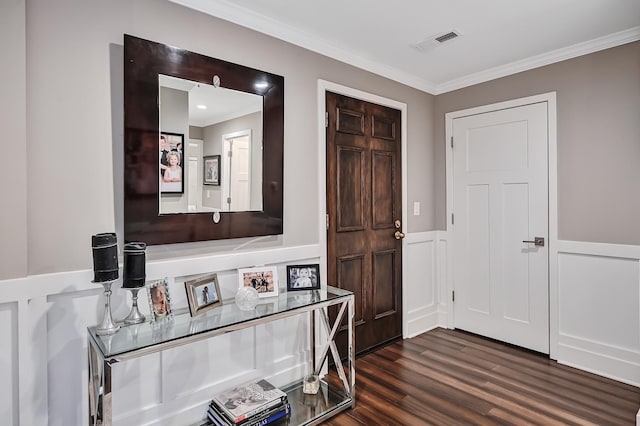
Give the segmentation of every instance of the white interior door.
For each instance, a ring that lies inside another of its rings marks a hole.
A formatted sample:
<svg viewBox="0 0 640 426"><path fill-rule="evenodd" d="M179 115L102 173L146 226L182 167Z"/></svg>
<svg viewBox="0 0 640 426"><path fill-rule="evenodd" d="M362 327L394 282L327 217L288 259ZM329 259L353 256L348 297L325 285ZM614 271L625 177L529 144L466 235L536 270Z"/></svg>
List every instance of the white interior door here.
<svg viewBox="0 0 640 426"><path fill-rule="evenodd" d="M196 212L200 210L202 203L202 165L200 159L202 158L203 140L189 140L188 149L186 152L187 161L186 162L188 166L187 171L187 180L188 178L187 192L188 212Z"/></svg>
<svg viewBox="0 0 640 426"><path fill-rule="evenodd" d="M454 250L453 268L454 304L454 327L549 354L548 208L548 169L547 102L533 104L453 119L453 203L454 221L452 227ZM536 237L545 238L545 246L527 243Z"/></svg>
<svg viewBox="0 0 640 426"><path fill-rule="evenodd" d="M231 200L230 207L230 211L246 211L250 210L250 149L248 135L233 139L232 147L230 189L230 196Z"/></svg>

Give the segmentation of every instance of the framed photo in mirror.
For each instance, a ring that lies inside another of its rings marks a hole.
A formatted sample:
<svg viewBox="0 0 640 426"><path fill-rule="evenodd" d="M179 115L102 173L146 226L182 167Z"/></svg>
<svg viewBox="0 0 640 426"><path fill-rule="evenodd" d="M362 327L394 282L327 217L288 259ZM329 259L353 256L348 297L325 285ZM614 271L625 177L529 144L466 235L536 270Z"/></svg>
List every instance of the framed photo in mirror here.
<svg viewBox="0 0 640 426"><path fill-rule="evenodd" d="M160 135L159 148L160 150L159 161L160 187L163 194L171 193L184 194L184 171L183 156L184 134L161 132Z"/></svg>
<svg viewBox="0 0 640 426"><path fill-rule="evenodd" d="M204 169L203 183L206 185L211 185L220 186L220 163L221 155L211 155L203 157Z"/></svg>
<svg viewBox="0 0 640 426"><path fill-rule="evenodd" d="M198 315L222 304L220 289L216 273L213 274L209 274L192 280L185 281L185 289L186 289L190 313L192 317Z"/></svg>

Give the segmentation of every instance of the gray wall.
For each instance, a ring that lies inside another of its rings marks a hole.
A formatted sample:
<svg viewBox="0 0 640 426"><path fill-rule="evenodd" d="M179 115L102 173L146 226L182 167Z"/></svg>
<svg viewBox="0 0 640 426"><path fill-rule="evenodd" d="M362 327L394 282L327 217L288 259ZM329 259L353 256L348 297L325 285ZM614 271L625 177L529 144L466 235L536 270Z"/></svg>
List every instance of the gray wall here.
<svg viewBox="0 0 640 426"><path fill-rule="evenodd" d="M408 108L409 203L420 201L424 207L422 216L409 216L408 231L413 232L434 229L433 132L433 96L266 36L165 1L151 0L88 1L84 0L18 0L2 4L2 23L7 20L12 30L2 24L2 36L11 52L10 73L15 74L17 83L1 87L10 90L11 101L2 100L3 109L16 109L15 129L11 131L11 152L16 153L15 176L3 195L10 203L3 213L3 237L0 278L92 268L90 236L96 233L116 230L122 243L123 132L122 121L122 46L124 33L184 48L196 52L285 76L284 235L267 243L277 247L318 243L318 178L325 178L317 163L317 78L323 79L406 103ZM229 250L230 242L204 242L148 250L149 260L181 256L197 250L208 252ZM26 89L20 85L26 70ZM20 63L26 52L27 67ZM22 17L20 8L26 8L26 17ZM303 204L296 198L305 196Z"/></svg>
<svg viewBox="0 0 640 426"><path fill-rule="evenodd" d="M21 1L4 2L0 3L0 39L5 41L5 55L0 72L0 114L3 134L0 143L6 158L3 167L6 178L4 188L2 208L0 208L0 279L25 276L27 272L27 189L26 98L25 2Z"/></svg>
<svg viewBox="0 0 640 426"><path fill-rule="evenodd" d="M482 105L553 91L557 92L558 219L559 239L566 240L629 244L640 244L640 42L635 42L437 96L435 102L435 139L436 229L446 229L445 216L446 203L445 172L445 113Z"/></svg>

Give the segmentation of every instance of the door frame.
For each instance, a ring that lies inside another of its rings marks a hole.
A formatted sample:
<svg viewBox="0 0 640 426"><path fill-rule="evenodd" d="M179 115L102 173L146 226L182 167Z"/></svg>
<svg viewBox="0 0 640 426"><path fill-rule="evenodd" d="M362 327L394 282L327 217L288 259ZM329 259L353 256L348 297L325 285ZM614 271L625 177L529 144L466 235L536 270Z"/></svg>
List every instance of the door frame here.
<svg viewBox="0 0 640 426"><path fill-rule="evenodd" d="M440 299L447 307L447 328L454 328L454 309L449 303L453 288L453 263L455 248L451 236L453 224L451 220L453 212L453 165L451 141L453 133L453 120L457 118L528 105L536 103L546 102L548 107L547 112L547 126L548 155L547 159L548 181L548 255L549 311L549 355L551 359L557 359L559 330L558 325L558 266L557 257L558 229L557 194L557 132L556 91L547 93L451 112L445 114L445 130L446 216L447 231L449 235L447 247L447 259L450 259L447 268L446 292Z"/></svg>
<svg viewBox="0 0 640 426"><path fill-rule="evenodd" d="M327 246L326 221L326 129L325 125L326 93L328 91L376 104L396 109L401 111L401 169L402 193L401 197L402 213L402 232L408 235L407 228L408 209L406 205L407 195L407 104L401 102L321 79L318 79L317 91L318 109L318 150L317 154L318 160L318 192L319 196L318 203L319 208L318 221L318 236L320 244L320 267L324 272L322 279L324 289L327 284ZM402 259L402 330L403 339L407 337L407 320L408 316L406 311L407 303L405 298L408 293L407 286L404 279L407 275L405 255ZM407 238L403 238L402 243L403 255L407 249Z"/></svg>

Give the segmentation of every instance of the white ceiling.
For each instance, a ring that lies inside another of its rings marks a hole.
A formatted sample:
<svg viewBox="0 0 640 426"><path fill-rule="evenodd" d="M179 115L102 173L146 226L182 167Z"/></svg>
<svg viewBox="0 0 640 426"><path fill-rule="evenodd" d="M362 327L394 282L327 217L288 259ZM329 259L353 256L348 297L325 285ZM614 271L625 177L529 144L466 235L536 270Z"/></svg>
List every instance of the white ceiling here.
<svg viewBox="0 0 640 426"><path fill-rule="evenodd" d="M640 0L398 0L394 2L375 0L170 0L186 6L278 38L433 94L437 94L640 39ZM462 36L437 46L430 39L452 30L459 32ZM412 47L426 40L426 48L421 52Z"/></svg>

